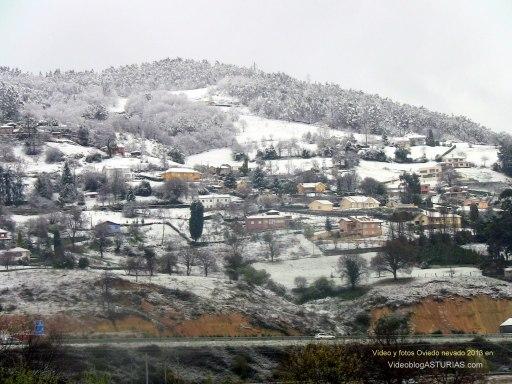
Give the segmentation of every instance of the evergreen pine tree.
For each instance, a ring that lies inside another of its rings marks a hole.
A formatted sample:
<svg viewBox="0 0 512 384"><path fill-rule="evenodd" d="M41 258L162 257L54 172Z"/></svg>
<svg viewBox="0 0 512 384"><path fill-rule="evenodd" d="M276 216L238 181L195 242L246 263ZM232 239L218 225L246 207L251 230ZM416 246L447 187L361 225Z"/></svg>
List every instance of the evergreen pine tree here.
<svg viewBox="0 0 512 384"><path fill-rule="evenodd" d="M16 245L19 247L24 247L25 245L24 238L23 240L23 235L21 231L18 231L17 234Z"/></svg>
<svg viewBox="0 0 512 384"><path fill-rule="evenodd" d="M62 242L61 236L60 235L60 231L56 228L53 232L53 242L54 254L56 259L62 259L64 256L64 248Z"/></svg>
<svg viewBox="0 0 512 384"><path fill-rule="evenodd" d="M81 126L78 131L77 136L77 140L80 145L85 146L89 146L90 142L89 134L89 130L85 127Z"/></svg>
<svg viewBox="0 0 512 384"><path fill-rule="evenodd" d="M196 242L201 236L203 231L204 221L204 209L203 204L199 201L195 201L191 204L190 208L189 229L191 237Z"/></svg>
<svg viewBox="0 0 512 384"><path fill-rule="evenodd" d="M430 146L434 146L436 145L433 132L431 128L430 128L427 133L426 141L426 145Z"/></svg>
<svg viewBox="0 0 512 384"><path fill-rule="evenodd" d="M477 204L471 204L470 207L469 215L469 219L471 223L473 226L478 222L479 218L479 212Z"/></svg>
<svg viewBox="0 0 512 384"><path fill-rule="evenodd" d="M280 195L282 192L282 186L280 180L276 177L274 177L272 183L271 188L274 193Z"/></svg>
<svg viewBox="0 0 512 384"><path fill-rule="evenodd" d="M230 188L232 189L236 188L236 178L234 172L230 171L225 177L224 181L224 185L226 188Z"/></svg>
<svg viewBox="0 0 512 384"><path fill-rule="evenodd" d="M74 184L74 179L71 172L68 162L65 162L64 164L63 171L61 177L61 186L63 186L69 184Z"/></svg>
<svg viewBox="0 0 512 384"><path fill-rule="evenodd" d="M325 227L326 231L330 232L333 228L332 224L329 218L330 217L327 217L325 223Z"/></svg>
<svg viewBox="0 0 512 384"><path fill-rule="evenodd" d="M253 170L252 181L254 187L261 190L265 188L266 184L265 175L263 170L260 166Z"/></svg>
<svg viewBox="0 0 512 384"><path fill-rule="evenodd" d="M3 200L5 205L9 206L13 204L13 178L12 171L9 169L5 169L3 173L3 190L4 196Z"/></svg>
<svg viewBox="0 0 512 384"><path fill-rule="evenodd" d="M131 186L128 189L126 196L126 200L127 202L131 202L135 201L135 195L133 190Z"/></svg>
<svg viewBox="0 0 512 384"><path fill-rule="evenodd" d="M12 196L13 204L17 206L23 204L24 200L24 186L22 176L19 174L17 174L14 181L12 185Z"/></svg>
<svg viewBox="0 0 512 384"><path fill-rule="evenodd" d="M75 202L77 200L78 192L76 188L75 182L69 166L68 162L65 162L63 170L61 177L60 185L59 202L62 205L69 203Z"/></svg>
<svg viewBox="0 0 512 384"><path fill-rule="evenodd" d="M44 173L37 176L34 188L37 194L40 196L50 200L52 199L53 191L50 179L46 173Z"/></svg>
<svg viewBox="0 0 512 384"><path fill-rule="evenodd" d="M249 173L248 160L247 156L244 156L243 164L242 165L239 169L241 173L245 176Z"/></svg>

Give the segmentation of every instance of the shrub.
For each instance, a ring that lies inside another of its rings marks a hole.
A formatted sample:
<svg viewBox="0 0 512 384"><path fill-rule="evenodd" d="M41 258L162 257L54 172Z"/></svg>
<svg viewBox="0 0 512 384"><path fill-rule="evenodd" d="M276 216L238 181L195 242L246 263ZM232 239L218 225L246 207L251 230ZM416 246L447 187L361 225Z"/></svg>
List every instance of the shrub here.
<svg viewBox="0 0 512 384"><path fill-rule="evenodd" d="M78 262L78 268L83 269L88 268L90 264L89 259L85 257L81 257Z"/></svg>
<svg viewBox="0 0 512 384"><path fill-rule="evenodd" d="M133 218L137 216L136 207L134 203L130 202L125 204L122 210L123 216L123 217L128 218Z"/></svg>
<svg viewBox="0 0 512 384"><path fill-rule="evenodd" d="M242 379L246 379L250 377L252 370L247 360L244 356L238 355L234 357L233 362L231 368L232 371Z"/></svg>
<svg viewBox="0 0 512 384"><path fill-rule="evenodd" d="M242 274L244 278L244 279L248 284L257 285L262 285L268 282L270 275L264 270L257 270L250 266L248 266L243 269Z"/></svg>
<svg viewBox="0 0 512 384"><path fill-rule="evenodd" d="M88 163L102 162L102 155L99 153L96 153L88 155L85 157L85 161Z"/></svg>
<svg viewBox="0 0 512 384"><path fill-rule="evenodd" d="M84 190L93 192L97 192L100 188L100 187L106 183L106 178L104 174L97 172L86 172L81 175L81 179L84 185Z"/></svg>
<svg viewBox="0 0 512 384"><path fill-rule="evenodd" d="M25 142L24 150L25 154L31 156L35 156L41 154L42 150L42 148L41 143L35 140L29 140Z"/></svg>
<svg viewBox="0 0 512 384"><path fill-rule="evenodd" d="M46 151L45 158L45 162L50 164L52 163L56 163L64 161L64 153L58 149L56 148L48 148Z"/></svg>
<svg viewBox="0 0 512 384"><path fill-rule="evenodd" d="M53 267L59 269L74 269L76 265L76 262L72 254L68 253L65 253L62 257L53 261Z"/></svg>
<svg viewBox="0 0 512 384"><path fill-rule="evenodd" d="M134 190L134 194L137 196L142 196L144 197L151 196L152 192L152 188L149 182L144 180L137 186L136 186Z"/></svg>
<svg viewBox="0 0 512 384"><path fill-rule="evenodd" d="M277 295L280 296L285 296L286 294L286 287L283 285L275 282L274 280L270 279L267 282L267 283L266 287Z"/></svg>

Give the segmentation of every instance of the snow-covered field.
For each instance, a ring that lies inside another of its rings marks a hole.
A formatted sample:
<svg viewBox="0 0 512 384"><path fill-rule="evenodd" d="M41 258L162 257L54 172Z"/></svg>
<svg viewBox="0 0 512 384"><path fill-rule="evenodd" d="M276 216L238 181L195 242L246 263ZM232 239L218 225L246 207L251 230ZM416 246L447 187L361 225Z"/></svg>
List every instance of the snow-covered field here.
<svg viewBox="0 0 512 384"><path fill-rule="evenodd" d="M232 150L229 148L220 148L203 152L199 154L189 156L186 160L186 166L192 167L197 165L206 166L219 166L223 164L228 164L232 166L240 166L243 162L237 162L232 159Z"/></svg>
<svg viewBox="0 0 512 384"><path fill-rule="evenodd" d="M306 277L308 284L321 277L333 278L337 285L341 282L337 268L338 260L340 256L320 256L293 260L285 260L273 262L259 262L252 265L257 269L266 270L276 282L283 284L287 289L291 289L295 287L294 279L297 277ZM409 275L403 271L398 274L402 277L409 276L421 278L450 277L450 268L438 268L424 269L414 268ZM454 276L481 276L481 270L471 267L453 267ZM381 279L386 279L392 276L390 273L383 273L379 280L376 273L372 272L363 280L363 284L370 284L374 283ZM369 252L360 255L368 262L377 254L374 252Z"/></svg>

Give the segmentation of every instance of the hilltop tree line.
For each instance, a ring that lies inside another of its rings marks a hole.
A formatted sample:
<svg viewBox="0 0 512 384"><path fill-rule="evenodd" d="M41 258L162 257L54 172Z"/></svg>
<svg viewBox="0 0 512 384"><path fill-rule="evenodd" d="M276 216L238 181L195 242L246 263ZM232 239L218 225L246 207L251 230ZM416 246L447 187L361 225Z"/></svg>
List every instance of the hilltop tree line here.
<svg viewBox="0 0 512 384"><path fill-rule="evenodd" d="M220 81L220 87L228 93L239 98L242 103L249 106L253 112L266 117L306 123L323 123L335 129L374 134L403 135L409 132L417 132L427 134L429 129L447 136L469 141L486 142L494 140L497 136L487 129L463 116L452 116L430 111L426 108L397 103L377 95L372 95L359 91L347 90L336 84L327 83L323 84L297 80L283 73L266 73L258 71L246 75L232 76Z"/></svg>
<svg viewBox="0 0 512 384"><path fill-rule="evenodd" d="M87 71L63 71L57 70L43 74L36 75L5 67L0 67L0 109L4 118L13 118L30 105L30 109L62 121L76 121L84 118L105 119L105 106L118 96L129 96L159 90L193 89L218 84L222 90L236 97L258 114L273 118L310 123L323 123L335 129L391 135L412 132L428 133L429 127L436 133L469 141L484 142L495 141L499 136L464 116L451 116L430 111L426 108L397 103L380 96L343 88L337 84L301 81L282 73L267 73L257 70L214 62L167 58L163 60L137 65L130 65L107 69L101 72ZM81 113L77 115L69 105L63 106L68 102L80 109Z"/></svg>

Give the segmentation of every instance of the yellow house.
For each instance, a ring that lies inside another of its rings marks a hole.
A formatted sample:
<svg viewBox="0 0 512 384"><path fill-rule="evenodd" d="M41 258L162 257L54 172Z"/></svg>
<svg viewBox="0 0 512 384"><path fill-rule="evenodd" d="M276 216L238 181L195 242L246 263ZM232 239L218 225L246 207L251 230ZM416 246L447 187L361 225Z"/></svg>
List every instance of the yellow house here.
<svg viewBox="0 0 512 384"><path fill-rule="evenodd" d="M299 183L297 186L297 190L299 194L316 193L322 193L326 191L328 186L321 182L317 182L315 183Z"/></svg>
<svg viewBox="0 0 512 384"><path fill-rule="evenodd" d="M327 200L314 200L308 205L309 209L309 210L316 211L332 211L334 206L333 203Z"/></svg>
<svg viewBox="0 0 512 384"><path fill-rule="evenodd" d="M181 180L189 182L198 181L201 179L202 175L201 173L195 170L189 168L185 168L173 167L175 168L170 168L162 173L161 176L165 181L176 180Z"/></svg>
<svg viewBox="0 0 512 384"><path fill-rule="evenodd" d="M341 199L340 204L340 209L358 209L377 208L380 206L380 202L374 198L366 196L346 196Z"/></svg>
<svg viewBox="0 0 512 384"><path fill-rule="evenodd" d="M429 211L423 211L413 218L412 222L416 225L424 227L440 227L440 226L460 228L461 226L461 216L452 213L448 213L444 214L439 212Z"/></svg>

